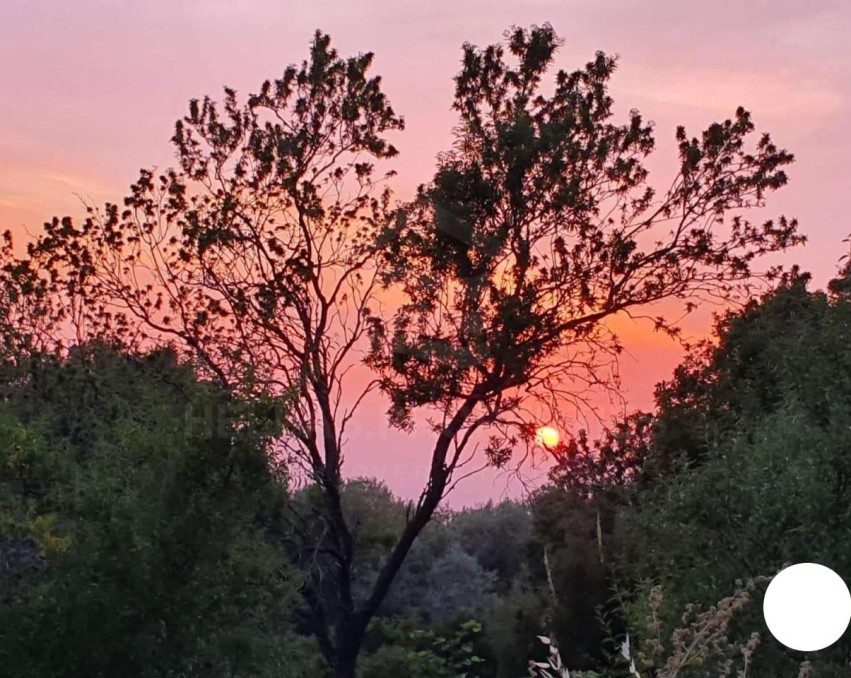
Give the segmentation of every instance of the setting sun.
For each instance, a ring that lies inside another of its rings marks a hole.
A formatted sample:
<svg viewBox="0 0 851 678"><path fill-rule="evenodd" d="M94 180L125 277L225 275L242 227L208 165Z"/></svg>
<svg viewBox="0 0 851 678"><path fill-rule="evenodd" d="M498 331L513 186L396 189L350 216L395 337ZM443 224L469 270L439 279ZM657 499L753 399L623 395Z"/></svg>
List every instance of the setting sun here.
<svg viewBox="0 0 851 678"><path fill-rule="evenodd" d="M536 433L536 439L537 443L545 447L550 448L556 447L560 440L560 435L557 429L549 426L539 427Z"/></svg>

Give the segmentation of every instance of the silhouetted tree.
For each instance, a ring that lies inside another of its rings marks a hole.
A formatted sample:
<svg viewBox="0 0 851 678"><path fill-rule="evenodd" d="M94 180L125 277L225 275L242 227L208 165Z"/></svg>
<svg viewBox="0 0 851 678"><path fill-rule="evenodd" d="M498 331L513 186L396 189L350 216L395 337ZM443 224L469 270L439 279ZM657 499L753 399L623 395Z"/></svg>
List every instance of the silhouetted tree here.
<svg viewBox="0 0 851 678"><path fill-rule="evenodd" d="M584 385L606 384L607 369L621 349L604 321L618 313L642 316L650 304L666 299L698 300L745 291L757 275L751 265L758 256L800 243L795 223L784 218L753 226L740 211L762 205L767 193L784 185L792 156L763 135L747 148L754 126L748 113L740 108L733 119L711 125L699 138L690 138L682 127L677 130L680 166L668 190L658 195L649 187L643 162L654 146L651 127L634 111L625 125L613 124L608 82L617 62L601 53L581 71L556 73L553 94L545 94L544 81L560 42L550 26L511 30L506 43L481 49L466 44L454 105L460 117L454 148L441 156L435 178L384 231L383 283L405 293L405 301L390 323L373 323L371 364L383 375L382 388L392 398L391 421L401 427L411 426L415 412L426 410L439 425L428 481L403 536L388 560L370 604L376 606L412 544L449 487L471 441L479 432L492 431L486 452L493 463L505 463L515 442L535 436L534 414L544 409L549 420L562 421L571 403L582 409ZM656 318L656 326L673 332L677 329L664 318ZM447 248L447 233L456 243Z"/></svg>
<svg viewBox="0 0 851 678"><path fill-rule="evenodd" d="M397 154L386 136L403 128L375 77L368 77L371 54L343 60L318 33L308 59L239 105L235 91L226 88L224 102L195 101L174 134L180 167L160 174L144 170L123 207L109 204L78 228L69 220L50 222L29 255L68 302L83 299L85 333L119 336L125 341L173 339L207 371L239 393L264 393L292 400L283 453L304 468L323 496L321 555L304 591L317 641L338 678L351 678L364 634L417 538L436 510L473 435L492 428L488 458L504 464L518 438L531 434L525 406L535 400L557 410L579 399L580 383L604 383L604 369L620 348L602 322L616 313L634 313L661 299L733 294L754 279L754 258L799 243L794 220L752 225L739 214L787 182L783 169L793 158L764 135L748 150L753 124L746 110L692 139L678 128L680 167L668 191L658 196L648 186L643 161L653 148L652 128L634 111L624 125L613 124L608 86L616 61L601 54L580 71L556 73L553 94L544 94L543 79L553 63L559 40L549 25L507 34L510 64L503 46L466 47L453 106L461 117L454 149L441 157L436 176L412 204L394 212L373 164ZM408 427L418 407L438 410L429 477L365 600L353 596L354 546L340 497L346 428L364 394L379 385L392 398L391 423ZM380 377L359 391L345 377L368 330L373 344L368 363ZM377 284L402 292L406 300L392 319L378 313ZM317 592L331 577L334 600Z"/></svg>
<svg viewBox="0 0 851 678"><path fill-rule="evenodd" d="M397 155L385 135L404 126L383 95L379 78L370 76L371 53L344 60L331 48L328 36L316 33L308 62L287 68L279 79L265 83L243 106L230 88L221 106L207 98L191 101L189 115L177 123L173 139L180 166L160 174L145 169L122 206L109 203L103 211L94 210L79 230L69 219L47 223L44 235L30 249L31 258L61 282L63 300L84 299L85 315L79 320L88 334L116 337L125 343L173 341L207 374L242 395L270 394L292 404L278 454L303 468L321 489L325 529L315 551L331 558L330 570L313 572L304 594L312 612L312 627L330 664L342 675L350 675L368 615L361 614L352 598L353 544L340 497L343 441L355 407L374 384L353 395L356 382L345 380L374 301L374 230L384 219L390 192L381 192L373 163ZM317 590L331 576L336 599L329 603Z"/></svg>

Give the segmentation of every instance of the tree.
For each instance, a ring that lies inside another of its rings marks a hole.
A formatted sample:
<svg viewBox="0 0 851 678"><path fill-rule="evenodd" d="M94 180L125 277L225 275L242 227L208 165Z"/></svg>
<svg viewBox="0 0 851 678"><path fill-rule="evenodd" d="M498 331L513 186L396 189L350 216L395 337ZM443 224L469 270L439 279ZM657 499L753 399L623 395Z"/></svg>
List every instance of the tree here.
<svg viewBox="0 0 851 678"><path fill-rule="evenodd" d="M527 542L531 534L532 522L528 505L508 500L504 500L498 504L489 503L481 507L465 509L451 515L447 528L451 538L457 541L463 550L474 557L482 569L494 573L497 579L498 591L503 592L508 591L524 567L525 555L520 545ZM505 548L510 543L514 548Z"/></svg>
<svg viewBox="0 0 851 678"><path fill-rule="evenodd" d="M623 489L643 479L643 469L653 442L653 426L656 422L650 413L636 412L616 422L614 426L605 430L599 438L592 441L585 430L580 430L578 434L569 438L567 442L556 446L552 451L555 463L548 474L555 487L572 492L585 499L599 498L610 493L623 494Z"/></svg>
<svg viewBox="0 0 851 678"><path fill-rule="evenodd" d="M613 515L601 514L598 502L572 491L550 486L537 491L532 502L534 532L528 548L529 572L538 589L547 591L546 624L539 631L556 639L566 663L577 669L588 669L598 666L603 662L607 632L599 623L601 615L609 610L612 595L611 550L608 538L612 531Z"/></svg>
<svg viewBox="0 0 851 678"><path fill-rule="evenodd" d="M408 618L430 627L444 628L448 624L472 618L487 619L497 601L495 573L486 571L456 540L447 539L441 544L427 543L420 539L412 549L393 585L381 609L382 613L398 618Z"/></svg>
<svg viewBox="0 0 851 678"><path fill-rule="evenodd" d="M466 44L454 106L460 117L454 149L442 155L434 181L420 188L417 200L384 229L384 284L402 288L407 299L389 324L373 323L371 364L383 374L382 387L391 399L391 421L403 427L412 425L415 412L431 411L437 434L428 483L402 538L389 558L378 590L388 585L420 530L453 482L453 475L475 435L488 429L494 433L486 450L492 463L505 463L515 442L535 436L534 417L563 422L566 407L582 408L583 385L605 384L605 369L621 346L604 323L618 312L641 316L652 303L673 298L687 300L729 295L747 288L756 275L751 263L760 255L797 244L796 223L782 218L755 227L740 212L763 204L767 193L784 185L791 156L762 135L751 151L745 146L754 128L749 113L739 108L734 119L711 125L698 140L677 129L681 166L669 189L659 196L648 186L643 161L653 148L652 128L634 111L625 125L612 124L612 101L606 88L617 62L601 53L581 71L556 73L554 94L543 94L543 82L560 42L549 26L509 32L506 49L497 44L482 50ZM656 326L674 332L676 327L661 317Z"/></svg>
<svg viewBox="0 0 851 678"><path fill-rule="evenodd" d="M0 348L0 363L5 374L18 369L33 356L39 357L49 353L54 353L57 348L58 325L65 318L76 319L75 308L62 308L51 280L35 261L16 259L11 231L4 231L0 251L0 335L3 339Z"/></svg>
<svg viewBox="0 0 851 678"><path fill-rule="evenodd" d="M581 396L568 378L601 383L603 367L620 346L603 328L605 318L665 299L732 293L754 279L754 258L799 243L794 220L753 226L739 214L787 182L782 168L793 160L764 134L750 151L745 144L755 127L744 109L692 140L679 128L680 169L669 190L658 198L647 186L643 159L653 148L651 128L634 112L624 126L610 123L612 102L606 89L616 61L601 54L581 71L556 73L554 95L542 94L542 82L560 42L550 26L510 32L507 46L519 65L507 64L502 45L481 50L466 44L454 105L461 118L455 149L442 156L436 176L413 204L392 210L389 191L380 192L374 164L397 154L387 137L404 126L382 94L379 77L368 77L371 54L342 60L318 32L309 59L240 104L230 88L221 107L208 99L190 102L190 115L175 128L179 167L161 174L144 170L123 207L108 205L77 229L70 219L52 221L29 254L68 299L82 299L88 333L175 340L214 376L243 393L294 394L284 449L321 491L326 529L316 549L332 560L330 570L314 571L304 590L319 645L338 678L351 678L368 621L377 613L414 542L436 511L475 432L496 427L487 455L494 462L505 462L516 439L512 426L527 437L531 429L523 406L531 399L559 408ZM434 450L427 483L365 600L353 596L354 549L341 501L345 433L364 392L350 392L346 376L368 331L372 344L368 364L379 376L365 390L381 387L392 401L391 423L409 427L418 408L436 407ZM377 312L378 283L401 292L408 299L391 319ZM337 597L329 604L316 591L331 576Z"/></svg>
<svg viewBox="0 0 851 678"><path fill-rule="evenodd" d="M719 341L706 341L695 348L675 370L673 378L657 385L655 392L657 411L652 424L652 440L643 471L648 479L673 473L684 464L699 465L714 444L727 436L739 421L755 419L775 412L790 388L785 375L777 371L777 364L791 360L785 350L790 337L785 335L798 330L801 316L814 318L815 306L826 304L827 298L812 295L807 289L809 274L801 274L796 268L780 279L777 288L764 298L752 300L737 312L726 313L716 320L715 334ZM812 392L815 402L822 402L824 397Z"/></svg>
<svg viewBox="0 0 851 678"><path fill-rule="evenodd" d="M505 556L496 552L497 533L503 550L507 539L511 539L511 532L499 530L508 520L498 521L487 508L479 511L447 512L433 519L415 544L379 611L379 617L409 621L428 628L444 630L447 624L465 620L485 618L496 600L495 591L499 562L490 562L488 557L509 560L524 557L520 548ZM363 597L369 593L385 559L394 545L405 523L406 503L395 497L383 482L373 479L357 478L344 482L341 493L344 512L352 531L355 569L351 580L355 595ZM314 547L324 526L320 510L322 498L313 486L295 495L301 528L297 558L317 558ZM336 595L332 582L323 594L331 598ZM518 507L528 522L528 516L522 507ZM502 517L510 518L506 507ZM483 551L484 559L476 557ZM475 521L465 521L471 515ZM470 532L477 525L477 533Z"/></svg>
<svg viewBox="0 0 851 678"><path fill-rule="evenodd" d="M648 581L662 589L670 606L660 614L660 622L667 631L677 626L681 608L690 603L709 604L734 590L737 580L775 574L788 563L822 562L846 578L851 576L851 554L845 538L851 524L848 495L851 394L851 353L847 336L851 309L848 298L807 291L808 275L789 275L773 292L718 320L716 344L692 356L670 382L659 387L657 440L651 445L648 462L653 469L667 469L633 495L631 505L618 514L619 572L624 584ZM766 641L755 651L751 676L792 675L805 657ZM812 669L825 676L846 675L849 641L843 640L812 658ZM764 624L758 605L730 630L740 643ZM649 591L642 586L627 608L634 623L648 603ZM692 430L703 443L696 455L683 445Z"/></svg>
<svg viewBox="0 0 851 678"><path fill-rule="evenodd" d="M22 676L136 675L141 676L238 676L311 675L305 644L290 634L290 619L298 601L298 575L276 544L287 490L270 468L262 440L274 431L260 418L194 378L192 371L166 350L138 357L104 346L79 346L68 358L48 358L25 374L25 381L3 382L0 494L0 540L35 543L42 566L18 573L15 582L0 584L0 660L9 671Z"/></svg>
<svg viewBox="0 0 851 678"><path fill-rule="evenodd" d="M30 251L33 268L50 271L64 300L84 299L82 324L89 335L117 337L127 344L172 340L202 371L243 396L295 397L289 408L287 436L280 440L280 454L302 467L320 489L326 528L315 552L331 556L336 598L327 610L318 591L330 573L314 571L304 590L322 652L340 675L351 675L365 626L378 601L364 615L352 600L353 543L341 502L342 444L355 408L375 383L352 395L345 378L374 303L374 230L385 217L390 193L381 191L374 164L397 154L385 135L403 127L381 90L380 78L369 76L372 54L343 59L331 48L328 36L316 32L309 61L287 68L279 79L266 83L242 106L234 90L226 89L222 107L209 99L191 101L189 116L177 123L173 139L180 166L160 175L144 169L122 207L109 203L103 211L93 209L79 230L70 219L54 220Z"/></svg>

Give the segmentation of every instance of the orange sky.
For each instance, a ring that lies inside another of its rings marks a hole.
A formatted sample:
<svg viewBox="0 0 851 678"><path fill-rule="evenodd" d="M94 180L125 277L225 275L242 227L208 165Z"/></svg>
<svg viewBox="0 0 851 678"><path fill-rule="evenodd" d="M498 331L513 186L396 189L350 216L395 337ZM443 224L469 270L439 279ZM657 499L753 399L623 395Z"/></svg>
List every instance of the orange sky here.
<svg viewBox="0 0 851 678"><path fill-rule="evenodd" d="M684 123L693 134L743 105L753 113L758 129L770 131L776 142L797 155L788 186L772 198L767 213L797 216L810 243L782 261L800 263L822 287L833 273L851 227L846 217L851 209L851 46L851 4L844 0L764 0L697 2L662 0L393 1L181 0L3 0L0 17L0 225L21 237L54 215L82 213L75 193L100 202L119 199L141 166L167 166L174 158L168 142L174 120L183 115L189 98L219 93L225 83L246 94L289 63L303 59L315 28L328 32L342 55L371 50L394 108L406 117L407 129L399 141L397 192L404 198L432 173L434 154L448 146L454 117L449 109L463 41L484 44L497 41L506 27L549 21L566 40L558 64L572 70L601 50L622 56L611 90L621 114L635 107L657 124L658 151L650 167L662 186L674 167L673 127ZM349 449L349 471L383 477L394 490L409 496L421 486L430 437L421 433L409 438L386 430L380 401L367 408ZM679 358L676 347L665 338L621 322L629 354L621 365L629 405L647 407L654 383L668 376ZM460 505L502 495L507 480L485 473L458 488L451 503ZM687 324L693 335L708 331L708 311Z"/></svg>

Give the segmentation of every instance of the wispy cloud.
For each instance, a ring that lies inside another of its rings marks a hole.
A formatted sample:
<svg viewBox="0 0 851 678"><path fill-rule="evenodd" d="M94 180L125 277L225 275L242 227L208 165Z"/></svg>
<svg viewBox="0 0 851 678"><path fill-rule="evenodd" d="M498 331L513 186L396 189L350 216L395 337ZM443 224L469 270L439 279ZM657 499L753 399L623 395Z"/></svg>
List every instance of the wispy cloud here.
<svg viewBox="0 0 851 678"><path fill-rule="evenodd" d="M83 178L64 174L50 172L39 174L40 178L65 185L73 189L75 193L79 193L87 195L93 195L102 194L108 192L108 188L100 183L87 178Z"/></svg>

